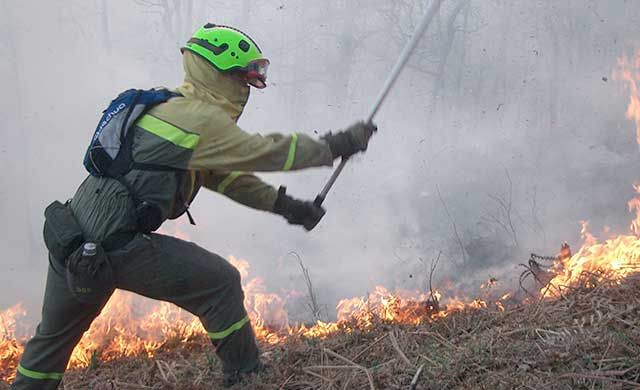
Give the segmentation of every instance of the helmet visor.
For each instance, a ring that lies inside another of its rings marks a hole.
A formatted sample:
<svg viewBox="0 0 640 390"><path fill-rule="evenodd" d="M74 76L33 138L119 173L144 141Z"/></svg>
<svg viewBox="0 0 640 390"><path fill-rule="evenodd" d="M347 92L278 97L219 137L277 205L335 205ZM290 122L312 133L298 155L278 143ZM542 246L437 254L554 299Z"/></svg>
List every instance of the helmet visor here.
<svg viewBox="0 0 640 390"><path fill-rule="evenodd" d="M260 58L252 61L243 69L245 73L245 78L248 84L254 86L255 88L262 89L266 87L267 71L270 63L268 59L264 58Z"/></svg>

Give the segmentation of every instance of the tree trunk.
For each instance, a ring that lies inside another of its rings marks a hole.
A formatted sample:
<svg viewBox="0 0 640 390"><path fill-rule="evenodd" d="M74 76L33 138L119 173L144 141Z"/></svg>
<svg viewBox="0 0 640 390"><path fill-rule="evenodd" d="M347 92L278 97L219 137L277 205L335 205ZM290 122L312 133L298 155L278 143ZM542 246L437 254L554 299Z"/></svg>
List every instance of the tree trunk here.
<svg viewBox="0 0 640 390"><path fill-rule="evenodd" d="M349 84L355 59L356 39L354 36L354 19L356 18L357 8L352 0L344 0L339 11L342 16L343 14L342 27L339 37L336 38L339 43L339 49L328 73L332 75L330 84L331 88L330 95L334 97L334 104L339 106L346 107L349 100Z"/></svg>
<svg viewBox="0 0 640 390"><path fill-rule="evenodd" d="M438 52L438 64L435 72L435 76L432 89L432 110L443 126L445 125L445 118L449 118L448 109L444 106L437 104L445 98L445 86L446 68L449 56L453 48L456 32L456 26L455 22L462 9L468 4L468 0L459 0L447 18L445 23L440 30L439 38L440 44ZM458 128L454 126L449 133L448 139L458 140ZM440 112L437 111L440 107Z"/></svg>
<svg viewBox="0 0 640 390"><path fill-rule="evenodd" d="M443 30L440 35L441 45L440 43L438 65L436 71L436 75L434 83L434 87L432 93L434 101L443 93L445 85L445 72L448 58L453 48L457 28L455 22L459 14L468 4L468 0L459 0L449 16L448 16Z"/></svg>
<svg viewBox="0 0 640 390"><path fill-rule="evenodd" d="M101 23L102 37L103 47L110 51L111 48L111 43L109 27L108 10L108 5L107 0L101 0L100 6L101 10Z"/></svg>

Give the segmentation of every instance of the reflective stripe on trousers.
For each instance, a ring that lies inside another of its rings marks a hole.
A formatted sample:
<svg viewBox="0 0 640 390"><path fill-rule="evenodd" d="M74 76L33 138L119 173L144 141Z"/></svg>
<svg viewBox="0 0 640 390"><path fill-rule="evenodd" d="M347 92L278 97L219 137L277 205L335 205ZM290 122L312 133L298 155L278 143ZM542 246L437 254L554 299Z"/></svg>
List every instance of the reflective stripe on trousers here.
<svg viewBox="0 0 640 390"><path fill-rule="evenodd" d="M225 330L218 332L208 332L208 336L213 340L218 340L223 339L227 337L234 332L240 329L249 322L248 316L245 317L233 324Z"/></svg>

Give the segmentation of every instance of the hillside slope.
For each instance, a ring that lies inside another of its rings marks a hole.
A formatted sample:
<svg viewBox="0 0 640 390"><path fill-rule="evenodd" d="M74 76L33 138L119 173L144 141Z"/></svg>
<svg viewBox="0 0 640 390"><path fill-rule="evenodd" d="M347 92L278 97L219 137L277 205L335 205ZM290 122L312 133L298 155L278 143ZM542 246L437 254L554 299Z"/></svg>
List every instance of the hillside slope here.
<svg viewBox="0 0 640 390"><path fill-rule="evenodd" d="M534 301L510 307L469 308L415 325L400 325L377 321L367 329L360 329L352 324L342 324L341 330L324 339L309 339L302 337L290 337L280 344L263 346L265 360L271 367L269 372L235 387L243 389L410 389L412 380L417 382L415 389L511 388L532 389L640 389L640 277L632 275L621 283L599 282L587 275L580 285L559 298ZM217 389L221 380L218 362L204 337L198 336L186 342L166 343L153 358L143 357L129 358L108 362L95 361L86 369L69 371L65 376L64 389ZM423 370L416 376L419 366Z"/></svg>

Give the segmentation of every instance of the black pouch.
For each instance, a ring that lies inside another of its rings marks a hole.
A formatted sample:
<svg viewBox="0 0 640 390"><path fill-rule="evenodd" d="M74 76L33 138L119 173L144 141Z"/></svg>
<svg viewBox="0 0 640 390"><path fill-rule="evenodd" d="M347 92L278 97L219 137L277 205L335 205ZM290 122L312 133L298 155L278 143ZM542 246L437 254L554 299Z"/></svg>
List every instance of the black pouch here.
<svg viewBox="0 0 640 390"><path fill-rule="evenodd" d="M44 240L47 248L53 257L53 258L64 264L65 259L75 251L83 243L83 236L81 228L72 213L69 206L58 201L54 201L44 210L45 220L43 231Z"/></svg>
<svg viewBox="0 0 640 390"><path fill-rule="evenodd" d="M135 225L135 231L143 233L150 233L160 228L160 227L164 221L161 208L155 204L144 201L136 208L134 213Z"/></svg>
<svg viewBox="0 0 640 390"><path fill-rule="evenodd" d="M66 279L68 287L72 294L79 302L87 304L97 304L102 302L109 297L115 287L114 282L113 270L108 255L103 247L97 243L94 255L88 256L84 254L84 245L79 246L66 260Z"/></svg>

